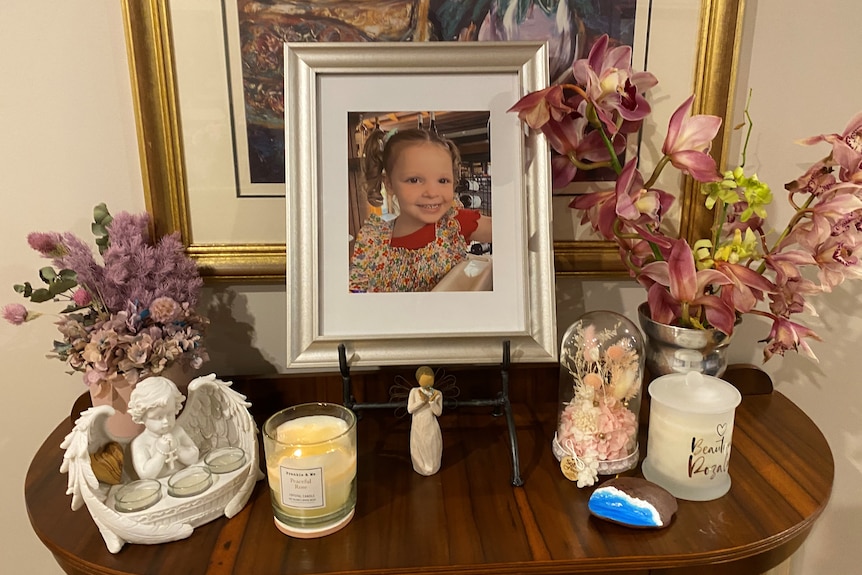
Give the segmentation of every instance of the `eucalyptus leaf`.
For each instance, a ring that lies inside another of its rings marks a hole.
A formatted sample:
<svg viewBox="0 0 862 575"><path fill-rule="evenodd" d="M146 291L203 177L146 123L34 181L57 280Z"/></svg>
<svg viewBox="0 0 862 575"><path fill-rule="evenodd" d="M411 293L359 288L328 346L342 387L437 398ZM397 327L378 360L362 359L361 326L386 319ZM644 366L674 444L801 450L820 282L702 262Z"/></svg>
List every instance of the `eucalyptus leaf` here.
<svg viewBox="0 0 862 575"><path fill-rule="evenodd" d="M50 283L57 277L57 273L52 267L48 266L40 269L39 274L40 278L46 283Z"/></svg>
<svg viewBox="0 0 862 575"><path fill-rule="evenodd" d="M95 206L93 211L94 217L94 221L101 222L105 218L111 216L105 203L104 202Z"/></svg>
<svg viewBox="0 0 862 575"><path fill-rule="evenodd" d="M57 295L77 287L78 283L74 280L64 279L57 279L50 284L49 289L53 295Z"/></svg>
<svg viewBox="0 0 862 575"><path fill-rule="evenodd" d="M25 282L23 285L19 284L14 285L13 288L17 293L21 293L25 297L29 298L33 291L32 286L29 282Z"/></svg>
<svg viewBox="0 0 862 575"><path fill-rule="evenodd" d="M107 228L111 223L113 219L107 208L105 203L101 203L94 207L93 216L94 214L94 221L91 225L91 230L96 238L95 242L99 249L99 253L103 256L110 246L110 241L109 232Z"/></svg>
<svg viewBox="0 0 862 575"><path fill-rule="evenodd" d="M48 289L41 288L39 289L33 290L30 296L30 300L35 303L41 303L52 300L54 296Z"/></svg>

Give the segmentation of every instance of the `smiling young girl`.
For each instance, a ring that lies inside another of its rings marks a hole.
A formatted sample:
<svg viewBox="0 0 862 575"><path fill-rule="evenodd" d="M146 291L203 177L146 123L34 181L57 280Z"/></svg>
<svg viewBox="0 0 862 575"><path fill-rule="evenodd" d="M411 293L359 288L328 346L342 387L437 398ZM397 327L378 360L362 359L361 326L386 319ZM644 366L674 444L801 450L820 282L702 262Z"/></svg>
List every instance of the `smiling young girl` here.
<svg viewBox="0 0 862 575"><path fill-rule="evenodd" d="M387 135L378 130L372 133L365 145L364 172L368 202L376 207L382 204L381 185L397 200L400 215L388 221L372 213L359 230L353 249L350 272L350 291L358 292L430 291L457 264L466 259L470 242L491 243L491 219L475 210L464 209L454 200L460 155L455 143L431 131L420 129L409 129Z"/></svg>

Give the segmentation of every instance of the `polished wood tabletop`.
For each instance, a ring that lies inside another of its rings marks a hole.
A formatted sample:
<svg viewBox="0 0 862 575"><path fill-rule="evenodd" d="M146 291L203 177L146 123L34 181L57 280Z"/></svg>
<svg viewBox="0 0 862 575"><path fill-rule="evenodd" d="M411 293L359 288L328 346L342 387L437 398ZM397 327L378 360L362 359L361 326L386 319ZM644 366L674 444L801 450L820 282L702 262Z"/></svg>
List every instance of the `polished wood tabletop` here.
<svg viewBox="0 0 862 575"><path fill-rule="evenodd" d="M187 540L159 545L127 545L117 554L109 553L86 508L71 512L65 474L58 472L62 457L61 442L72 426L68 418L51 433L34 458L26 478L25 500L33 528L67 574L244 574L559 573L615 573L654 574L687 573L761 573L782 562L800 546L830 498L834 469L832 454L822 433L800 409L779 392L746 394L736 413L730 469L732 484L729 494L710 502L679 501L679 509L670 526L659 530L631 529L594 518L586 508L592 488L579 489L564 478L550 449L556 420L557 367L536 366L512 371L511 384L523 487L513 487L511 455L506 421L479 407L448 409L440 418L444 443L442 470L427 478L413 472L408 449L410 419L389 408L363 411L359 423L357 514L343 530L323 538L298 541L282 534L274 527L266 479L258 484L247 506L234 519L221 518L197 528ZM336 376L236 380L235 387L253 401L252 413L260 419L304 395L306 399L339 401L340 383ZM388 390L392 375L365 376L363 385ZM645 447L646 418L641 416L641 447Z"/></svg>

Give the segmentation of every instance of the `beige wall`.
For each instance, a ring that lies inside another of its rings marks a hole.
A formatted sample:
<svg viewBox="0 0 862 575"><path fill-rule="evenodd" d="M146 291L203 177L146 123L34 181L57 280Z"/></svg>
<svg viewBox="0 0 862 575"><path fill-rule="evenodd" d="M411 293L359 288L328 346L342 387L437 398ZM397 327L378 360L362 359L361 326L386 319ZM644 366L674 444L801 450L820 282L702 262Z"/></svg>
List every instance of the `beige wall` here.
<svg viewBox="0 0 862 575"><path fill-rule="evenodd" d="M0 304L18 300L10 285L33 278L42 261L26 247L25 236L30 230L73 231L87 238L91 206L105 200L113 210L141 211L143 204L120 6L113 0L69 0L49 3L24 0L3 0L0 5L0 187L4 204L0 217L4 254L0 264ZM749 163L778 191L815 155L792 144L795 139L825 131L842 131L845 121L861 107L860 94L858 22L862 21L862 3L845 1L767 0L750 3L750 29L740 84L755 88L752 110L756 124ZM847 548L862 527L862 434L859 423L862 406L862 386L855 380L862 371L862 357L857 351L862 329L862 318L858 313L862 284L837 290L817 302L821 318L816 327L826 341L815 346L820 365L795 357L771 360L766 366L782 391L796 401L827 435L837 463L834 497L794 566L794 573L855 574L856 558ZM40 321L17 328L0 323L0 363L5 369L0 439L2 522L0 526L0 558L3 573L59 574L60 570L30 528L21 496L25 472L37 447L68 411L74 398L84 390L78 376L66 375L59 362L43 358L56 332L50 321ZM220 359L212 367L220 373L272 370L284 365L284 289L280 285L219 289L209 310L216 336L210 347ZM631 314L643 296L641 290L615 282L585 282L559 281L559 322L562 329L585 309L613 309ZM760 361L752 345L769 328L747 320L732 351L736 360ZM236 355L237 343L245 353Z"/></svg>

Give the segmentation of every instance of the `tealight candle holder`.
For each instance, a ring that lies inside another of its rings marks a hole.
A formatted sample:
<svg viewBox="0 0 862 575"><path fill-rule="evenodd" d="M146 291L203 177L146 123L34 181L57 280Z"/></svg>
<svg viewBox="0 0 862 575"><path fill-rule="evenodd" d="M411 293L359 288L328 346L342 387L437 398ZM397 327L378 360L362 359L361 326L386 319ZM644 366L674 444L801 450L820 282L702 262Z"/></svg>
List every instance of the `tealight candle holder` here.
<svg viewBox="0 0 862 575"><path fill-rule="evenodd" d="M190 497L202 493L208 489L213 484L212 474L209 468L198 465L196 466L188 467L175 472L168 480L168 494L174 497Z"/></svg>
<svg viewBox="0 0 862 575"><path fill-rule="evenodd" d="M671 374L659 377L650 384L649 391L651 399L647 455L642 465L643 477L664 488L677 498L692 501L706 501L716 499L727 493L731 485L731 479L728 471L730 458L735 409L741 400L741 393L725 380L695 372L684 374Z"/></svg>
<svg viewBox="0 0 862 575"><path fill-rule="evenodd" d="M122 486L115 492L114 499L114 506L117 511L124 512L134 512L143 510L151 507L161 500L162 494L162 487L159 481L152 479L145 479L131 482Z"/></svg>
<svg viewBox="0 0 862 575"><path fill-rule="evenodd" d="M212 450L205 456L204 461L205 465L210 469L212 473L221 474L228 473L236 470L243 466L246 460L244 450L238 447L223 447Z"/></svg>

